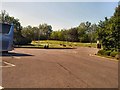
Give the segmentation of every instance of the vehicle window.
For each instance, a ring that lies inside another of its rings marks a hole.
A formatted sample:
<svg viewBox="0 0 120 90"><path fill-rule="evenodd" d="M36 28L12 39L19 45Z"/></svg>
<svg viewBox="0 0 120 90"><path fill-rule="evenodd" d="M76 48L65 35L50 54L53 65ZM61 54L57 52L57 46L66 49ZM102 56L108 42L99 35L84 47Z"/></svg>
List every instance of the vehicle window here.
<svg viewBox="0 0 120 90"><path fill-rule="evenodd" d="M0 22L0 33L4 34L8 34L10 30L11 25L5 24L1 24Z"/></svg>

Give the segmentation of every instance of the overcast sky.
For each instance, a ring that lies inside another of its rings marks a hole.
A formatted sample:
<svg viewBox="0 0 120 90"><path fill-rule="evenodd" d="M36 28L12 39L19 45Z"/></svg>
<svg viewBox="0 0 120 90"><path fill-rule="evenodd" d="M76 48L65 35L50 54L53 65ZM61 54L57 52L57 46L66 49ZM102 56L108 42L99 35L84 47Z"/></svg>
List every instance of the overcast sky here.
<svg viewBox="0 0 120 90"><path fill-rule="evenodd" d="M10 15L15 17L19 19L23 27L24 26L29 26L27 25L38 26L39 24L46 23L52 25L54 31L55 30L56 30L64 28L70 28L76 26L77 26L82 22L89 21L93 23L96 23L100 21L100 20L104 20L104 17L111 17L113 15L115 8L116 7L118 3L116 2L3 2L2 5L2 9L7 11L9 14Z"/></svg>

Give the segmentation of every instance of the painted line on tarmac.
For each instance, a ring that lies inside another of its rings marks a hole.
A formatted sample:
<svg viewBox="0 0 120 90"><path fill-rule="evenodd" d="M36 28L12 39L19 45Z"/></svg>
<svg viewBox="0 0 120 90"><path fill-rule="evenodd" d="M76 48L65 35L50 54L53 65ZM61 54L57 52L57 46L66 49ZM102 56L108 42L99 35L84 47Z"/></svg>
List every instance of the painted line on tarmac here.
<svg viewBox="0 0 120 90"><path fill-rule="evenodd" d="M108 58L96 55L89 54L89 56L99 57L102 58L107 59L111 61L119 62L119 60Z"/></svg>
<svg viewBox="0 0 120 90"><path fill-rule="evenodd" d="M1 67L14 67L15 65L7 62L5 61L3 62L8 65L4 66L0 66Z"/></svg>
<svg viewBox="0 0 120 90"><path fill-rule="evenodd" d="M1 86L0 85L0 90L3 90L5 88Z"/></svg>
<svg viewBox="0 0 120 90"><path fill-rule="evenodd" d="M16 56L12 57L16 59L21 59L21 57L14 57Z"/></svg>
<svg viewBox="0 0 120 90"><path fill-rule="evenodd" d="M6 64L11 66L15 66L15 65L7 62L3 62Z"/></svg>
<svg viewBox="0 0 120 90"><path fill-rule="evenodd" d="M71 51L61 50L62 52L69 53L75 53L75 54L79 52L75 51Z"/></svg>

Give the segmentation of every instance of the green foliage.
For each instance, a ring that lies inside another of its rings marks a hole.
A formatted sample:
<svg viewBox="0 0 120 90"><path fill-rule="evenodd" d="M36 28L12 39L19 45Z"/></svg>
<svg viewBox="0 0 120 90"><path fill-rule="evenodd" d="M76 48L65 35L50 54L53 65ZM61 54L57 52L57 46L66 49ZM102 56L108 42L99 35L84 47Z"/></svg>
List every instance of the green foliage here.
<svg viewBox="0 0 120 90"><path fill-rule="evenodd" d="M29 41L25 38L23 37L21 32L22 28L21 23L20 25L19 19L14 18L13 16L9 16L9 15L10 14L6 13L5 9L4 11L1 11L0 18L0 22L5 23L12 24L13 22L14 26L14 44L27 44L31 42L32 41Z"/></svg>
<svg viewBox="0 0 120 90"><path fill-rule="evenodd" d="M110 53L110 56L114 57L119 53L115 51L114 51Z"/></svg>
<svg viewBox="0 0 120 90"><path fill-rule="evenodd" d="M110 50L114 48L114 50L116 50L120 49L120 23L119 25L120 21L120 4L116 9L114 14L109 20L106 16L105 19L105 21L100 21L99 23L97 32L98 38L101 42L104 50Z"/></svg>
<svg viewBox="0 0 120 90"><path fill-rule="evenodd" d="M68 30L66 39L68 40L66 41L71 41L72 43L72 41L76 42L79 41L78 38L78 33L77 28L72 28Z"/></svg>
<svg viewBox="0 0 120 90"><path fill-rule="evenodd" d="M60 47L58 48L66 46L67 47L71 47L69 48L76 46L87 47L91 46L92 47L96 47L96 43L91 43L93 44L89 43L86 43L74 42L58 41L59 40L42 40L38 41L32 41L31 45L32 44L36 46L40 45L41 46L48 45L48 43L51 48L51 46L54 47Z"/></svg>
<svg viewBox="0 0 120 90"><path fill-rule="evenodd" d="M108 51L101 49L103 50L99 50L97 54L99 55L108 56L115 57L117 60L119 57L118 52L117 51L113 51L109 50Z"/></svg>
<svg viewBox="0 0 120 90"><path fill-rule="evenodd" d="M110 56L110 55L112 51L110 50L107 51L102 49L103 50L99 50L98 53L98 55L103 55Z"/></svg>
<svg viewBox="0 0 120 90"><path fill-rule="evenodd" d="M107 51L103 50L99 50L98 53L98 55L105 55L105 52Z"/></svg>
<svg viewBox="0 0 120 90"><path fill-rule="evenodd" d="M119 60L120 60L120 54L118 54L114 57Z"/></svg>
<svg viewBox="0 0 120 90"><path fill-rule="evenodd" d="M64 29L57 31L53 31L50 37L50 39L55 40L69 41L74 42L79 42L79 41L83 43L87 43L92 42L90 43L96 42L97 38L96 29L97 31L97 25L96 24L92 24L89 22L84 22L82 23L77 27L72 28L68 29Z"/></svg>
<svg viewBox="0 0 120 90"><path fill-rule="evenodd" d="M49 39L52 32L52 27L50 25L44 24L40 24L39 27L33 27L29 25L29 26L23 28L22 33L23 36L28 39L32 41L33 40L45 40Z"/></svg>
<svg viewBox="0 0 120 90"><path fill-rule="evenodd" d="M65 35L66 31L62 30L60 31L53 31L50 37L51 40L58 40L65 41L66 40L65 36L66 38L66 33Z"/></svg>
<svg viewBox="0 0 120 90"><path fill-rule="evenodd" d="M29 39L24 37L19 37L21 38L17 38L14 40L14 44L17 45L27 45L31 43L31 39L30 41Z"/></svg>
<svg viewBox="0 0 120 90"><path fill-rule="evenodd" d="M99 40L102 45L103 49L98 52L99 53L102 55L104 54L106 55L110 55L110 51L115 50L120 50L120 16L120 6L119 4L117 8L116 6L115 12L112 17L109 18L109 20L106 16L104 21L100 21L98 25L94 24L93 24L90 22L89 21L80 23L80 25L76 27L68 29L63 29L56 31L52 31L52 26L47 24L41 24L37 27L28 26L23 28L22 27L19 21L19 19L14 19L16 18L9 16L4 10L0 15L0 20L3 22L13 23L15 27L14 34L15 32L14 39L15 44L20 44L29 43L34 40L47 40L49 39L54 40L67 41L74 42L91 43L91 44Z"/></svg>
<svg viewBox="0 0 120 90"><path fill-rule="evenodd" d="M43 36L44 38L42 39L47 39L48 40L49 39L52 32L52 26L50 25L44 24L40 24L38 30L38 34L39 36Z"/></svg>
<svg viewBox="0 0 120 90"><path fill-rule="evenodd" d="M28 26L23 28L22 27L20 21L19 23L19 19L15 19L14 17L9 16L9 14L7 14L4 10L0 15L0 20L3 22L13 23L15 28L14 33L14 43L17 44L21 44L28 43L33 40L46 40L50 39L55 40L67 41L74 42L80 42L78 41L85 43L83 42L87 43L92 42L90 43L95 42L96 42L96 30L95 26L97 25L93 24L92 25L89 21L81 23L78 27L76 27L68 29L62 29L58 31L54 31L53 33L52 28L52 26L50 25L45 24L41 24L37 27Z"/></svg>
<svg viewBox="0 0 120 90"><path fill-rule="evenodd" d="M107 51L106 52L105 50L104 55L110 56L111 50Z"/></svg>

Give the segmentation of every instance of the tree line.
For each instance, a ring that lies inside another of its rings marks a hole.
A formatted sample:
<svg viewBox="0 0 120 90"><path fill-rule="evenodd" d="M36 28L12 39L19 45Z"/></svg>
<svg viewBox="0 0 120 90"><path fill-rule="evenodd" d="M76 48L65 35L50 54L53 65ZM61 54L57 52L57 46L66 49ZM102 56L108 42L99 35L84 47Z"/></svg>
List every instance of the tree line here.
<svg viewBox="0 0 120 90"><path fill-rule="evenodd" d="M68 29L64 29L56 31L53 31L51 35L51 39L54 40L71 41L69 42L78 42L91 43L89 42L93 43L91 42L96 42L96 37L97 25L95 24L91 24L91 22L87 22L89 21L85 22L82 22L79 26L72 28Z"/></svg>
<svg viewBox="0 0 120 90"><path fill-rule="evenodd" d="M72 28L68 29L64 29L55 31L52 30L52 26L50 25L45 24L41 24L37 27L33 27L29 25L29 26L23 28L22 33L23 36L30 39L31 40L49 40L47 39L54 40L68 41L73 42L87 42L85 43L92 42L96 42L96 34L97 26L96 24L92 24L92 26L90 22L84 22L86 23L82 23L77 27Z"/></svg>
<svg viewBox="0 0 120 90"><path fill-rule="evenodd" d="M32 41L35 40L48 40L49 39L51 34L53 30L52 31L52 26L47 24L41 24L37 27L33 27L29 25L29 26L23 28L22 33L22 35L26 38L27 38Z"/></svg>
<svg viewBox="0 0 120 90"><path fill-rule="evenodd" d="M108 50L112 50L110 49L116 50L120 49L120 38L119 40L120 32L120 5L117 6L119 7L116 7L115 11L112 17L108 18L106 16L104 21L99 21L98 24L93 24L90 22L89 21L80 23L81 24L76 27L75 27L68 29L63 29L55 31L52 30L52 26L47 24L41 24L36 27L34 27L30 26L30 25L26 27L22 27L20 21L19 23L19 19L13 18L15 17L9 16L9 14L5 12L7 11L2 11L0 15L0 21L3 23L7 22L8 23L13 23L15 27L14 32L14 43L18 45L27 44L32 42L30 41L37 40L58 40L63 41L78 42L89 43L93 43L99 40L103 47L103 49Z"/></svg>

